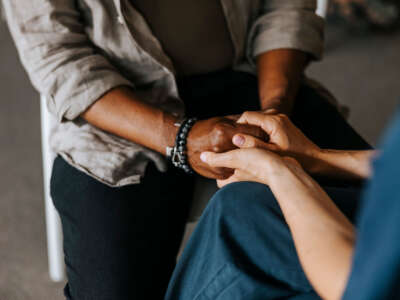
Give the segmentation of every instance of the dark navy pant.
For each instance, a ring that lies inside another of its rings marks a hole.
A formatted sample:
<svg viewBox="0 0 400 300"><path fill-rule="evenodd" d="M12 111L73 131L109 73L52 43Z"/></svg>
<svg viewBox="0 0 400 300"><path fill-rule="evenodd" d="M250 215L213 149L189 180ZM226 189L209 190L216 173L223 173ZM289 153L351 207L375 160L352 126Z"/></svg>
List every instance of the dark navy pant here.
<svg viewBox="0 0 400 300"><path fill-rule="evenodd" d="M287 299L319 299L311 286L302 270L289 229L277 202L269 188L263 184L249 182L231 184L217 192L206 209L181 258L170 283L166 299L171 300L201 299L226 300L244 299L248 300ZM360 193L358 189L352 188L327 188L326 190L345 214L353 221Z"/></svg>

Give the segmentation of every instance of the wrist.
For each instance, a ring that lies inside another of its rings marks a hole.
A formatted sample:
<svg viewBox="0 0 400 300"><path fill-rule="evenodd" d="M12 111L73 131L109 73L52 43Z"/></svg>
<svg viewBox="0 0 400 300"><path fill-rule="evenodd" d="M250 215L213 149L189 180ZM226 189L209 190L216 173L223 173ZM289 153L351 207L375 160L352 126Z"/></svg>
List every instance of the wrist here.
<svg viewBox="0 0 400 300"><path fill-rule="evenodd" d="M294 101L293 99L283 95L281 96L270 97L265 97L261 98L261 103L260 101L261 106L261 110L263 110L276 109L279 113L283 113L288 114L292 111L293 107Z"/></svg>
<svg viewBox="0 0 400 300"><path fill-rule="evenodd" d="M318 175L324 173L324 168L325 164L323 163L327 160L327 156L329 156L329 151L325 149L324 149L316 148L318 149L314 149L307 154L306 162L303 165L307 172L314 175Z"/></svg>
<svg viewBox="0 0 400 300"><path fill-rule="evenodd" d="M260 172L256 172L259 174L253 174L257 177L265 184L269 186L273 185L277 183L284 178L288 171L288 167L285 163L283 157L279 156L275 158L266 159L259 163Z"/></svg>
<svg viewBox="0 0 400 300"><path fill-rule="evenodd" d="M194 118L188 118L183 120L180 124L176 135L175 142L173 147L167 147L166 150L167 156L175 167L179 168L183 170L187 173L190 174L194 173L189 162L188 156L187 143L189 133L191 129L197 120Z"/></svg>
<svg viewBox="0 0 400 300"><path fill-rule="evenodd" d="M166 151L167 147L174 147L175 145L176 136L177 136L179 129L179 119L165 112L162 112L162 120L163 144L160 152L165 155L166 155Z"/></svg>

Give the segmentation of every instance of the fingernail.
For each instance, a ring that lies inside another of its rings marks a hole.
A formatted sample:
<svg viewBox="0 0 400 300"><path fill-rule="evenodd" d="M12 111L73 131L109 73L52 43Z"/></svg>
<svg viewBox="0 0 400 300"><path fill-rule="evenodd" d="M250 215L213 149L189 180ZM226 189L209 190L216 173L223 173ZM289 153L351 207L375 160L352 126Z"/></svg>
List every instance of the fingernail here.
<svg viewBox="0 0 400 300"><path fill-rule="evenodd" d="M202 154L201 152L200 159L204 162L208 161L207 160L207 153L203 152Z"/></svg>
<svg viewBox="0 0 400 300"><path fill-rule="evenodd" d="M245 140L245 138L243 136L239 135L235 135L233 139L233 143L238 146L242 146L244 144Z"/></svg>

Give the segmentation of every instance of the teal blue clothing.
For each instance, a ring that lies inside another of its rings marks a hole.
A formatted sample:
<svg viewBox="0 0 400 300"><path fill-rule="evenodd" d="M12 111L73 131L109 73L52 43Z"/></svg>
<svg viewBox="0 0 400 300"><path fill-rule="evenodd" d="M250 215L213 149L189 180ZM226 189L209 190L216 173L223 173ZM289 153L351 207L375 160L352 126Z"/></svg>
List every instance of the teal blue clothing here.
<svg viewBox="0 0 400 300"><path fill-rule="evenodd" d="M217 192L211 200L181 257L172 277L165 299L170 300L256 300L279 299L306 300L320 299L312 287L304 273L297 255L292 237L279 206L270 189L264 185L252 182L242 182L229 185ZM343 299L347 300L400 299L400 156L400 115L385 139L382 154L375 163L374 176L364 191L356 187L328 187L324 188L336 204L352 222L356 224L358 232L353 266Z"/></svg>
<svg viewBox="0 0 400 300"><path fill-rule="evenodd" d="M400 115L398 115L387 134L382 147L382 153L374 164L374 175L367 188L364 195L358 220L358 235L351 275L343 299L348 300L400 299Z"/></svg>
<svg viewBox="0 0 400 300"><path fill-rule="evenodd" d="M303 271L297 255L292 237L278 204L269 188L264 185L253 182L242 182L228 185L216 193L207 207L184 251L175 270L165 299L170 300L206 299L211 300L251 300L290 299L303 300L320 299L314 291ZM327 193L333 198L341 209L350 219L354 219L360 193L359 189L347 188L326 188Z"/></svg>

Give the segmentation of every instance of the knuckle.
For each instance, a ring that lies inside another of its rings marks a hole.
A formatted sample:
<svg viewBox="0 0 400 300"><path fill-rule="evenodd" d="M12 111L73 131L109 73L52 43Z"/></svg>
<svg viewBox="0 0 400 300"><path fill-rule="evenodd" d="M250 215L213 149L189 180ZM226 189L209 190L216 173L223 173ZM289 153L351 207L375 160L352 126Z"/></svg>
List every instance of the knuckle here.
<svg viewBox="0 0 400 300"><path fill-rule="evenodd" d="M212 147L212 151L218 153L222 151L221 147L217 145L215 145Z"/></svg>
<svg viewBox="0 0 400 300"><path fill-rule="evenodd" d="M277 116L275 114L273 117L272 115L269 119L269 123L271 126L276 127L278 126L280 121L279 120Z"/></svg>
<svg viewBox="0 0 400 300"><path fill-rule="evenodd" d="M223 142L226 137L227 127L222 124L216 124L212 130L212 132L211 133L215 142L215 144L218 144L219 142Z"/></svg>
<svg viewBox="0 0 400 300"><path fill-rule="evenodd" d="M246 139L246 146L250 147L254 147L256 146L256 142L254 138L249 138L251 137L247 138Z"/></svg>
<svg viewBox="0 0 400 300"><path fill-rule="evenodd" d="M243 114L244 117L248 117L251 113L250 111L245 111Z"/></svg>
<svg viewBox="0 0 400 300"><path fill-rule="evenodd" d="M282 126L284 124L284 120L283 116L279 115L275 115L277 116L274 116L273 120L274 120L275 125L280 126Z"/></svg>
<svg viewBox="0 0 400 300"><path fill-rule="evenodd" d="M214 129L213 130L213 134L217 137L222 137L224 134L224 130L221 125L216 125Z"/></svg>

